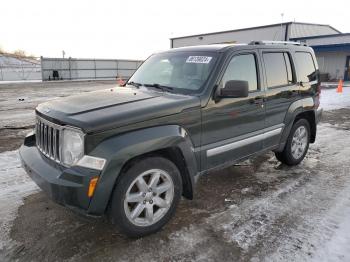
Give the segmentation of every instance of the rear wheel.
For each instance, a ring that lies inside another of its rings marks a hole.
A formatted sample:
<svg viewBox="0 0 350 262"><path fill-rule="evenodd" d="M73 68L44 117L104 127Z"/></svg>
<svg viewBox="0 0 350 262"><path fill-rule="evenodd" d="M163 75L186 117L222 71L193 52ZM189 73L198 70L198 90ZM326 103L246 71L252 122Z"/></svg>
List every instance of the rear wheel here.
<svg viewBox="0 0 350 262"><path fill-rule="evenodd" d="M289 165L296 165L300 163L304 158L307 152L309 147L310 135L310 127L309 122L305 119L301 119L294 123L286 143L284 150L281 152L276 152L275 154L277 159L283 163Z"/></svg>
<svg viewBox="0 0 350 262"><path fill-rule="evenodd" d="M119 227L122 232L131 237L137 237L147 235L156 232L168 222L173 215L181 196L181 176L176 166L170 160L160 157L147 157L136 163L123 173L119 179L112 197L110 212L112 221Z"/></svg>

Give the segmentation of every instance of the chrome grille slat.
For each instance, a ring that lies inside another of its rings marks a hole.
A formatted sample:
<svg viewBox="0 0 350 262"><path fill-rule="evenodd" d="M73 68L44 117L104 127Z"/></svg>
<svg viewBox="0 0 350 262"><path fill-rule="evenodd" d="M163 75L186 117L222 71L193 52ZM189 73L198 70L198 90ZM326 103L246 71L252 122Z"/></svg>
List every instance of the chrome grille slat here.
<svg viewBox="0 0 350 262"><path fill-rule="evenodd" d="M41 148L43 148L44 144L44 134L43 136L44 132L44 126L42 122L41 124L41 133L40 137L41 143Z"/></svg>
<svg viewBox="0 0 350 262"><path fill-rule="evenodd" d="M47 139L48 141L47 136L47 125L44 125L44 145L43 147L44 153L48 154L47 153L48 143Z"/></svg>
<svg viewBox="0 0 350 262"><path fill-rule="evenodd" d="M47 135L48 139L48 154L51 156L53 156L52 151L52 136L51 138L52 134L51 136L52 131L52 127L49 126L48 129L48 137Z"/></svg>
<svg viewBox="0 0 350 262"><path fill-rule="evenodd" d="M39 124L37 120L35 127L36 128L35 131L36 137L38 138L39 132ZM36 139L37 143L37 145L39 145L38 140L38 139Z"/></svg>
<svg viewBox="0 0 350 262"><path fill-rule="evenodd" d="M38 138L39 142L39 146L41 149L42 145L42 124L43 123L39 122L39 138L38 136L39 140Z"/></svg>
<svg viewBox="0 0 350 262"><path fill-rule="evenodd" d="M56 124L50 122L38 116L37 115L36 124L36 141L37 147L41 153L53 160L60 163L61 158L60 157L60 133L62 129L62 127Z"/></svg>
<svg viewBox="0 0 350 262"><path fill-rule="evenodd" d="M57 144L57 150L56 148L57 152L57 157L60 163L62 158L61 154L60 145L61 137L61 133L58 129L57 131L57 141L56 146Z"/></svg>
<svg viewBox="0 0 350 262"><path fill-rule="evenodd" d="M53 129L53 156L54 160L57 160L58 156L57 158L57 134L56 136L57 130Z"/></svg>

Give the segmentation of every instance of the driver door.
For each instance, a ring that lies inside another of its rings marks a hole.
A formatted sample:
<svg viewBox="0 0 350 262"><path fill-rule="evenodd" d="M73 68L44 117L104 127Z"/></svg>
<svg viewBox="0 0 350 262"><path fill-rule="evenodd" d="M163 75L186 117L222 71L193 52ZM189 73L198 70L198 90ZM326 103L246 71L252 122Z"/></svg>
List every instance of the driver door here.
<svg viewBox="0 0 350 262"><path fill-rule="evenodd" d="M261 87L260 80L261 78L259 56L257 52L253 52L236 53L232 56L227 65L220 82L218 88L224 88L226 82L230 80L240 80L247 81L249 86L249 93L248 97L236 98L221 98L216 102L212 98L202 112L202 137L201 158L202 168L207 170L235 160L237 160L262 150L263 145L265 118L265 113L264 102L265 94Z"/></svg>

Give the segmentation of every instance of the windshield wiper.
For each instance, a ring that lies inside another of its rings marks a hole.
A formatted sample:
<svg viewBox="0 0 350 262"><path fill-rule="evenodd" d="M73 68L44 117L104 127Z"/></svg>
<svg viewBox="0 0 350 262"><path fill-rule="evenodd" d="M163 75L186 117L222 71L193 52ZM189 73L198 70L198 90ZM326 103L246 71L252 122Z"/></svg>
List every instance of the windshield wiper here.
<svg viewBox="0 0 350 262"><path fill-rule="evenodd" d="M131 85L138 88L143 85L141 83L137 83L132 81L131 82L127 82L126 85Z"/></svg>
<svg viewBox="0 0 350 262"><path fill-rule="evenodd" d="M156 83L152 84L143 84L143 86L148 87L153 87L157 89L159 89L163 91L172 91L175 89L172 87L163 85L157 84L159 83Z"/></svg>

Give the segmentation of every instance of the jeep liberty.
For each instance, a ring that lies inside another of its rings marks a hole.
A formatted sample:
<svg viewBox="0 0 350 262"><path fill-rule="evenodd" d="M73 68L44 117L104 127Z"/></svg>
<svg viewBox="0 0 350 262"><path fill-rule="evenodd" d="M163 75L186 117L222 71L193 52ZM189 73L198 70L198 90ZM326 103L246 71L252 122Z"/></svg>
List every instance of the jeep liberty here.
<svg viewBox="0 0 350 262"><path fill-rule="evenodd" d="M123 86L54 100L39 105L36 109L36 125L34 131L26 137L20 151L23 166L28 174L54 201L89 216L107 216L125 235L137 237L153 233L161 229L173 215L181 197L192 199L196 181L201 174L231 165L252 156L272 150L282 163L293 166L301 162L308 151L309 143L315 142L317 125L322 113L320 106L320 78L316 59L312 49L299 43L289 42L268 42L259 41L244 45L222 44L179 48L151 55Z"/></svg>

